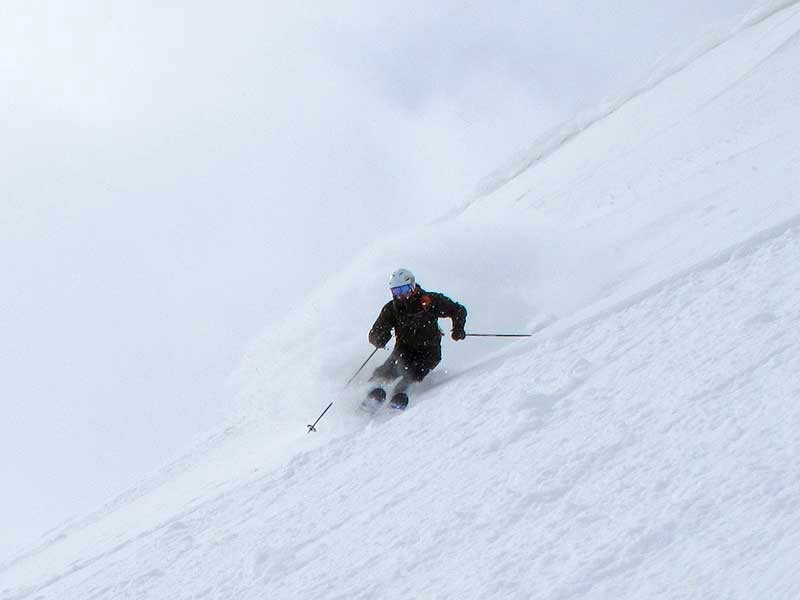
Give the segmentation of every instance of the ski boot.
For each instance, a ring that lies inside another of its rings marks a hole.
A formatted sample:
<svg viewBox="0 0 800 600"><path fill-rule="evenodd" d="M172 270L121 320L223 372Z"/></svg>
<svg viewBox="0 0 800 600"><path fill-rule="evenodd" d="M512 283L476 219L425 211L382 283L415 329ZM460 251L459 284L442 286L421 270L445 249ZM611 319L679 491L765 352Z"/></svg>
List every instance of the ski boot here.
<svg viewBox="0 0 800 600"><path fill-rule="evenodd" d="M393 409L402 411L405 410L408 405L409 401L408 395L404 392L394 393L389 406Z"/></svg>
<svg viewBox="0 0 800 600"><path fill-rule="evenodd" d="M361 404L361 409L372 414L378 411L386 399L386 391L379 387L371 390Z"/></svg>

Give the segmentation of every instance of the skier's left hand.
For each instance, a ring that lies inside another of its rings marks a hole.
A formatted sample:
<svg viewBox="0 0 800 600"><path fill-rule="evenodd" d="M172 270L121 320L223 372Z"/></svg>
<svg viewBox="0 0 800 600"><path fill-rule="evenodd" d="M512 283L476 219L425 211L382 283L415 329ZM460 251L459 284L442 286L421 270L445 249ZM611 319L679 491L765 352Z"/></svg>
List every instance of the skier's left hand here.
<svg viewBox="0 0 800 600"><path fill-rule="evenodd" d="M453 340L458 341L464 340L466 338L466 334L464 329L458 328L452 330L451 337Z"/></svg>

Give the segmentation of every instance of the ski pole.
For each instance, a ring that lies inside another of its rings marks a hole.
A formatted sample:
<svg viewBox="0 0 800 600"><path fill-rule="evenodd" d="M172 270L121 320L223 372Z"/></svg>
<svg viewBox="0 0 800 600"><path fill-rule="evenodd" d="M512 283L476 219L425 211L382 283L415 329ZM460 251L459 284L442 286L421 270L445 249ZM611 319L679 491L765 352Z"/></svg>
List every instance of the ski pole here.
<svg viewBox="0 0 800 600"><path fill-rule="evenodd" d="M349 379L345 385L346 388L350 383L354 380L367 364L379 349L380 348L376 347L369 356L359 368L353 376Z"/></svg>
<svg viewBox="0 0 800 600"><path fill-rule="evenodd" d="M312 424L307 425L308 431L308 433L315 432L316 432L316 428L315 427L317 423L321 420L324 415L330 408L333 404L333 401L332 401L319 416L316 421Z"/></svg>
<svg viewBox="0 0 800 600"><path fill-rule="evenodd" d="M380 349L376 347L369 356L359 368L356 372L347 382L344 387L346 388L358 375L363 369L375 354L375 353ZM308 433L317 431L315 426L323 417L329 409L330 409L334 402L332 400L325 409L319 416L313 424L307 425Z"/></svg>
<svg viewBox="0 0 800 600"><path fill-rule="evenodd" d="M509 338L513 338L532 337L534 334L477 334L469 333L465 335L468 337L490 337Z"/></svg>

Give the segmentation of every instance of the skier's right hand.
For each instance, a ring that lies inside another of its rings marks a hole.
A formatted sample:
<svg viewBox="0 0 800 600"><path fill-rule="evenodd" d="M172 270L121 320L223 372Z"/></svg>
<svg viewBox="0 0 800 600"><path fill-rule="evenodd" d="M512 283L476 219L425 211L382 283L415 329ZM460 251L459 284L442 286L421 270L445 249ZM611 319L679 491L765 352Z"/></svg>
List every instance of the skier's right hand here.
<svg viewBox="0 0 800 600"><path fill-rule="evenodd" d="M391 338L391 334L387 334L385 335L371 335L369 340L371 344L377 348L385 348L385 347Z"/></svg>

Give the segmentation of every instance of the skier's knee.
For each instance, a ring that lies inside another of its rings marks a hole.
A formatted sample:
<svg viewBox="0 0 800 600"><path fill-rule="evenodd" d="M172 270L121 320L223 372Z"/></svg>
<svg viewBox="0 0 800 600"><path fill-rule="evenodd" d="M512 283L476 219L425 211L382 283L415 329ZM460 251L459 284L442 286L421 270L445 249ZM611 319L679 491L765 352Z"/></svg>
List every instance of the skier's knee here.
<svg viewBox="0 0 800 600"><path fill-rule="evenodd" d="M410 378L414 382L420 382L430 373L431 369L424 367L418 367L418 368L411 370L409 374Z"/></svg>

